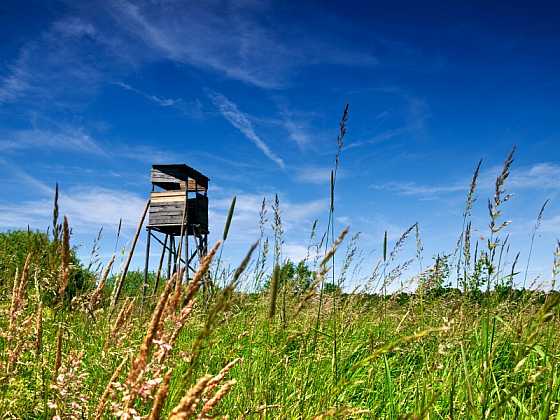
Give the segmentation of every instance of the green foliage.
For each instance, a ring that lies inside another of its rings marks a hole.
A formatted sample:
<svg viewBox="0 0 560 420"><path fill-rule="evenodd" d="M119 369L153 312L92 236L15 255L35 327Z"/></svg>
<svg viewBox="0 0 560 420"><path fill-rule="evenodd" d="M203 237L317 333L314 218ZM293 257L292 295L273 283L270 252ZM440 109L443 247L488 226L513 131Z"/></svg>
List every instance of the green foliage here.
<svg viewBox="0 0 560 420"><path fill-rule="evenodd" d="M57 244L49 240L47 234L41 232L31 231L9 231L0 234L0 283L1 287L6 287L12 282L15 275L16 270L21 270L27 256L30 251L34 256L35 265L39 271L39 277L46 277L54 268L58 267L59 260Z"/></svg>
<svg viewBox="0 0 560 420"><path fill-rule="evenodd" d="M337 407L343 412L360 412L366 418L432 417L439 418L502 418L525 417L546 418L557 414L560 401L559 383L560 375L556 362L560 356L560 344L554 337L560 325L558 307L548 307L545 319L540 315L543 303L528 296L518 302L507 302L503 305L481 306L459 295L424 300L423 317L414 294L389 304L387 320L381 321L383 302L373 297L367 308L357 298L348 297L348 304L342 307L341 317L345 323L338 336L340 378L334 379L331 357L333 324L326 318L320 325L322 333L314 349L308 344L314 330L314 306L296 318L288 318L288 326L268 321L266 294L255 296L237 294L232 297L236 305L222 317L202 346L199 362L192 372L192 378L219 371L225 363L237 357L243 357L243 363L229 373L238 382L221 404L219 413L228 414L231 418L258 417L265 406L268 418L309 418ZM131 321L129 338L111 344L111 353L103 351L109 320L101 315L96 321L76 311L60 313L68 332L65 336L63 364L70 356L72 349L82 350L86 355L80 371L85 373L84 391L92 411L113 371L123 356L139 346L150 316L149 311L142 314L138 303ZM0 405L1 412L14 413L18 417L37 418L45 414L40 395L52 384L49 367L43 367L44 377L32 351L28 351L18 367L18 376L4 383ZM169 401L163 419L185 391L182 377L192 368L186 358L204 327L208 314L200 304L193 319L181 334L173 352L175 371L171 384ZM43 358L53 363L56 346L57 322L50 311L44 316ZM137 273L130 277L135 283L142 278Z"/></svg>
<svg viewBox="0 0 560 420"><path fill-rule="evenodd" d="M324 285L324 290L323 288L324 293L329 294L338 294L342 293L342 289L337 285L331 282L326 282Z"/></svg>
<svg viewBox="0 0 560 420"><path fill-rule="evenodd" d="M434 257L434 265L419 275L419 288L425 292L440 294L442 290L450 287L450 268L449 255L445 254Z"/></svg>
<svg viewBox="0 0 560 420"><path fill-rule="evenodd" d="M238 382L220 405L220 413L233 417L308 418L328 412L337 413L339 417L396 418L499 418L524 417L549 418L557 414L560 406L560 370L556 367L560 356L560 343L555 338L560 325L560 294L496 289L482 292L477 278L484 279L484 259L479 260L480 274L472 273L473 289L465 295L449 287L449 258L438 256L422 281L428 293L401 293L385 298L374 295L344 295L338 299L339 289L325 282L323 311L326 316L336 300L341 327L335 330L335 317L323 316L316 324L317 302L312 301L299 313L297 309L315 274L303 263L286 262L279 270L279 286L288 288L285 317L268 317L268 293L264 292L248 295L241 293L218 294L210 308L196 304L192 317L171 350L171 364L174 368L163 419L196 379L209 372L219 372L227 362L239 357L244 360L228 374ZM130 271L123 288L123 297L136 297L132 315L116 335L109 335L115 320L102 306L92 313L67 307L44 308L42 315L42 341L37 347L37 333L31 321L39 305L31 292L18 319L19 333L16 338L0 333L0 411L14 418L51 417L46 401L53 401L57 334L63 327L62 370L82 351L83 359L77 369L81 380L66 390L85 400L90 414L94 409L119 361L137 351L143 339L157 296L152 296L156 275L149 273L146 305L141 308L139 299L144 279L143 271ZM56 267L48 266L58 260L58 245L44 236L29 236L24 232L3 236L17 239L20 244L35 244L38 261L44 261L43 275L57 275ZM18 349L18 364L6 371L9 350ZM10 305L10 294L0 297L0 307L5 314ZM73 255L72 272L75 276L84 271ZM7 329L9 316L0 317L0 332ZM108 294L117 277L111 276L104 293ZM195 349L199 356L193 366L188 359ZM332 340L336 330L337 345L335 354ZM471 299L476 289L481 299ZM25 252L19 255L22 265Z"/></svg>
<svg viewBox="0 0 560 420"><path fill-rule="evenodd" d="M304 261L300 261L298 264L294 264L291 260L287 260L280 268L279 282L278 286L279 288L286 287L292 294L299 295L308 290L313 280L315 273L311 271ZM270 286L270 279L267 279L264 285L264 289L268 290Z"/></svg>
<svg viewBox="0 0 560 420"><path fill-rule="evenodd" d="M61 261L60 250L61 243L50 239L46 233L35 231L8 231L0 234L0 288L7 289L11 287L16 271L21 270L28 254L32 255L30 268L33 278L36 276L43 299L44 304L50 304L54 302L58 288ZM68 282L64 298L65 302L70 302L74 297L84 293L95 286L95 276L84 268L79 261L74 250L70 250L70 270ZM29 285L34 285L32 280Z"/></svg>
<svg viewBox="0 0 560 420"><path fill-rule="evenodd" d="M475 172L467 200L462 233L457 252L436 257L427 271L422 268L422 246L417 223L404 233L388 255L388 238L385 232L380 273L377 265L369 280L381 280L383 295L372 293L342 294L341 287L356 249L351 245L338 278L324 284L323 293L316 292L315 274L304 262L279 264L283 235L278 196L274 202L274 283L255 293L235 292L236 279L230 283L226 273L222 283L231 285L211 295L211 300L195 294L192 306L182 306L180 289L171 284L159 305L154 273L149 274L146 300L139 304L145 276L141 271L129 271L122 292L116 318L97 293L86 294L94 285L93 277L78 261L73 250L70 254L70 274L65 301L82 294L79 305L44 306L55 299L61 268L61 237L68 239L68 224L58 225L57 198L53 214L54 240L37 232L11 232L0 234L0 285L7 292L0 295L0 412L7 418L53 418L53 410L64 406L64 417L89 418L109 383L115 384L109 403L124 403L145 418L152 399L147 389L160 385L162 371L171 372L168 396L160 418L165 418L189 388L203 375L220 372L227 362L243 359L227 373L236 383L211 417L226 414L232 418L481 418L489 419L516 418L560 419L560 340L560 293L514 289L515 262L507 274L500 262L505 243L498 235L509 223L501 221L501 206L510 199L502 190L512 162L511 152L497 181L494 198L489 206L491 221L487 250L478 252L478 241L471 259L471 212L480 163ZM409 268L410 261L391 268L413 227L417 236L417 257L421 272L416 292L387 294L387 286ZM30 251L33 256L30 273L37 278L41 294L29 293L34 282L29 280L27 293L10 295L10 282ZM131 366L140 367L133 385L145 393L129 400L122 386ZM263 277L268 245L264 240L253 277ZM555 252L552 286L560 274L560 242ZM330 230L333 226L335 170L331 175ZM153 365L155 354L169 356L166 366ZM330 266L320 263L317 280L323 282ZM107 297L118 278L112 275L102 293ZM339 153L345 131L346 109L340 126ZM450 287L452 270L462 291ZM126 369L111 379L119 360ZM462 250L464 259L453 266L455 257ZM274 316L278 305L282 316ZM261 229L265 214L263 201Z"/></svg>
<svg viewBox="0 0 560 420"><path fill-rule="evenodd" d="M144 282L144 270L134 270L127 273L126 280L123 285L121 293L121 298L132 297L137 297L141 296ZM154 289L156 281L156 273L150 272L149 271L147 279L146 295L150 295L154 293ZM105 293L108 295L111 293L114 286L118 280L120 274L111 275L107 280L107 284ZM160 283L157 288L161 290L164 281L160 279Z"/></svg>

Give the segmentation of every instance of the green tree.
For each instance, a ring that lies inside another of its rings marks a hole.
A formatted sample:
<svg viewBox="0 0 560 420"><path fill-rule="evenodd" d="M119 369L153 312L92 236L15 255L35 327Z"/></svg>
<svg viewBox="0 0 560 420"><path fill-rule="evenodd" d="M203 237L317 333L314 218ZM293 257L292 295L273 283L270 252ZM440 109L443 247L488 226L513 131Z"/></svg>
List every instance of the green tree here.
<svg viewBox="0 0 560 420"><path fill-rule="evenodd" d="M286 287L294 294L299 295L308 289L312 282L314 276L314 272L310 270L303 260L296 264L290 260L287 260L280 269L279 283L278 287ZM270 277L265 283L264 288L268 289L270 285Z"/></svg>

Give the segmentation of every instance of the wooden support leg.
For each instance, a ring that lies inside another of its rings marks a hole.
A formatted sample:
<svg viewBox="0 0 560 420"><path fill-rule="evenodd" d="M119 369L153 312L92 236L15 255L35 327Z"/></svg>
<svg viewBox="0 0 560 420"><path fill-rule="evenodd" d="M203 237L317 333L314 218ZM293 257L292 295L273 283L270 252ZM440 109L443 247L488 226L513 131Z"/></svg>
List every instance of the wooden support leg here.
<svg viewBox="0 0 560 420"><path fill-rule="evenodd" d="M175 274L177 270L177 257L178 259L177 250L177 245L175 241L175 239L173 236L173 274Z"/></svg>
<svg viewBox="0 0 560 420"><path fill-rule="evenodd" d="M145 300L146 292L148 284L148 280L149 260L150 249L151 237L151 229L148 228L147 231L146 248L145 263L144 274L144 278L142 290L142 307L143 307Z"/></svg>
<svg viewBox="0 0 560 420"><path fill-rule="evenodd" d="M169 248L167 274L168 280L170 279L172 274L171 269L171 265L173 253L173 246L174 240L172 235L170 235L169 242Z"/></svg>
<svg viewBox="0 0 560 420"><path fill-rule="evenodd" d="M184 253L185 257L185 282L188 282L189 278L189 264L188 260L189 254L189 238L188 231L185 237L185 249Z"/></svg>
<svg viewBox="0 0 560 420"><path fill-rule="evenodd" d="M164 241L163 245L157 273L155 282L153 294L155 295L159 286L159 284L161 273L163 263L166 251L168 238L169 235L166 235Z"/></svg>

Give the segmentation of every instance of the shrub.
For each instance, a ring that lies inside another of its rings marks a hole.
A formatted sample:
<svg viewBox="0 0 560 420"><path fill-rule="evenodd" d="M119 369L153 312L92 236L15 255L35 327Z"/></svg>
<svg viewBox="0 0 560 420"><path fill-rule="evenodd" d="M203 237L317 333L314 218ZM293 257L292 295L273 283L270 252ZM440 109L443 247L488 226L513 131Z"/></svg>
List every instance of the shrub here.
<svg viewBox="0 0 560 420"><path fill-rule="evenodd" d="M35 275L45 304L52 304L56 298L61 261L60 250L61 242L50 239L46 232L16 230L0 233L0 287L4 289L10 288L17 270L22 268L28 253L32 255L30 271L34 279ZM82 266L77 257L74 249L70 249L70 269L68 283L65 292L64 301L69 302L72 298L89 290L95 286L95 276ZM33 280L29 287L34 287Z"/></svg>

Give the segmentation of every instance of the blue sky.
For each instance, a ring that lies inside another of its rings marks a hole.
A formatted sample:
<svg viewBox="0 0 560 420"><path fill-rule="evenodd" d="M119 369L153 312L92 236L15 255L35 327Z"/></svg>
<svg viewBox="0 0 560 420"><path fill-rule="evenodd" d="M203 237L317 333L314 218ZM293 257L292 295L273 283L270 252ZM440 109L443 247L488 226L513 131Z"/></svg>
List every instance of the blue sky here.
<svg viewBox="0 0 560 420"><path fill-rule="evenodd" d="M484 159L473 222L478 238L488 235L487 199L492 196L492 182L513 143L519 147L507 189L515 195L504 210L513 249L519 250L524 262L533 222L544 200L550 199L537 241L532 274L549 274L555 238L560 236L560 78L560 49L559 10L547 3L523 5L475 2L469 4L340 2L184 2L165 0L140 2L120 1L78 2L38 1L7 1L0 8L0 229L49 226L54 182L61 183L61 210L69 217L81 255L87 255L99 227L104 226L103 254L106 259L112 252L117 221L123 217L125 241L131 237L149 190L150 164L186 162L211 177L210 199L212 240L220 235L231 196L238 195L238 207L226 253L235 262L257 236L258 207L262 198L279 194L286 231L284 255L296 259L303 257L313 219L325 228L328 203L328 177L334 161L338 120L345 103L350 103L350 115L337 186L336 211L337 230L349 223L353 233L360 231L365 274L379 254L384 229L393 241L410 225L419 221L427 261L434 253L452 250L461 230L463 206L470 176L480 157ZM135 264L141 265L143 251L141 243ZM414 253L413 240L404 252Z"/></svg>

